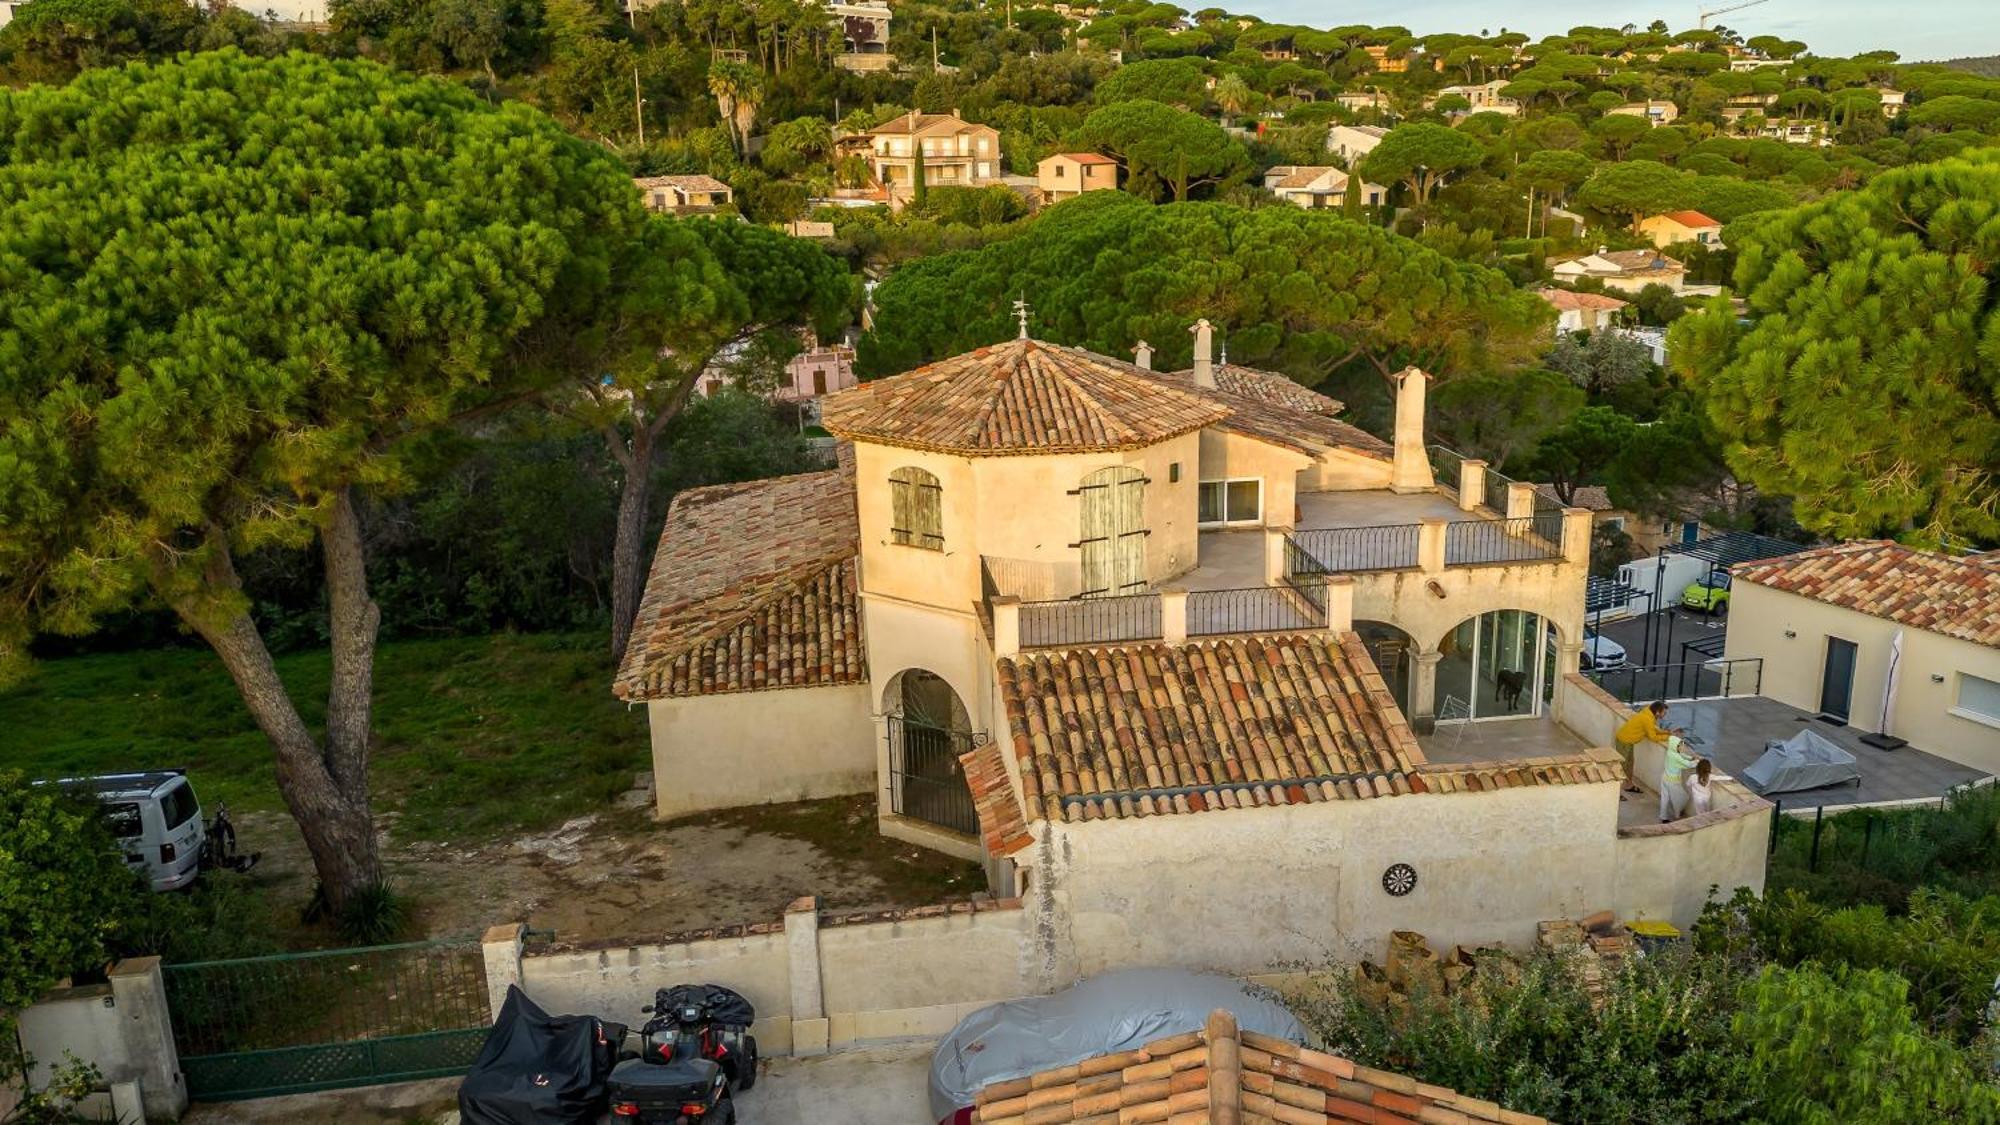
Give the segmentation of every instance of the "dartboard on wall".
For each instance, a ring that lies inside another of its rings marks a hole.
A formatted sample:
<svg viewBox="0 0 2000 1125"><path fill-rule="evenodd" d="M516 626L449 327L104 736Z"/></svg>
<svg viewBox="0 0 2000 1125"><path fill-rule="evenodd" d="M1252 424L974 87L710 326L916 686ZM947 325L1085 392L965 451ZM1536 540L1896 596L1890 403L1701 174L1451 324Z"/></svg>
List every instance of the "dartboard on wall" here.
<svg viewBox="0 0 2000 1125"><path fill-rule="evenodd" d="M1411 894L1417 883L1417 874L1414 868L1406 863L1397 863L1388 867L1384 872L1382 878L1382 885L1385 891L1392 896L1401 897Z"/></svg>

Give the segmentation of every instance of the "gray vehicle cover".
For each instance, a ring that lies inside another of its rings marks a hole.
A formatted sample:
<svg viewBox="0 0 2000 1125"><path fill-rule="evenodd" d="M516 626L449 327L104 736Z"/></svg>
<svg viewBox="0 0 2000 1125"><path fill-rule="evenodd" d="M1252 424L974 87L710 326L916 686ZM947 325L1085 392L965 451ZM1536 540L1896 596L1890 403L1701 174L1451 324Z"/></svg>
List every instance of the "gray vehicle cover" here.
<svg viewBox="0 0 2000 1125"><path fill-rule="evenodd" d="M1242 982L1226 976L1175 969L1152 968L1123 970L1094 977L1055 994L993 1004L968 1015L938 1044L932 1059L929 1088L933 1120L942 1120L974 1102L977 1092L988 1084L1072 1064L1097 1055L1133 1049L1155 1040L1203 1027L1209 1014L1218 1008L1233 1012L1241 1028L1304 1044L1305 1028L1287 1009Z"/></svg>
<svg viewBox="0 0 2000 1125"><path fill-rule="evenodd" d="M1787 740L1768 742L1766 752L1742 773L1742 778L1759 793L1769 793L1802 790L1858 781L1861 775L1856 758L1846 750L1810 729L1803 729Z"/></svg>

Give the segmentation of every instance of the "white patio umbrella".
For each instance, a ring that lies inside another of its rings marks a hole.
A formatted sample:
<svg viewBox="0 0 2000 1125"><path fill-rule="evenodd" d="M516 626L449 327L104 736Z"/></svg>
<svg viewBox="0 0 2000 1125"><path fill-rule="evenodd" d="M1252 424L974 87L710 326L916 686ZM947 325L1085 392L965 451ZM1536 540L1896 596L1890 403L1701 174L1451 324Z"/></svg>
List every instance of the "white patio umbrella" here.
<svg viewBox="0 0 2000 1125"><path fill-rule="evenodd" d="M1892 639L1886 670L1882 710L1877 734L1864 736L1862 742L1884 749L1893 749L1905 745L1906 741L1892 734L1890 721L1898 689L1904 634L1899 628Z"/></svg>

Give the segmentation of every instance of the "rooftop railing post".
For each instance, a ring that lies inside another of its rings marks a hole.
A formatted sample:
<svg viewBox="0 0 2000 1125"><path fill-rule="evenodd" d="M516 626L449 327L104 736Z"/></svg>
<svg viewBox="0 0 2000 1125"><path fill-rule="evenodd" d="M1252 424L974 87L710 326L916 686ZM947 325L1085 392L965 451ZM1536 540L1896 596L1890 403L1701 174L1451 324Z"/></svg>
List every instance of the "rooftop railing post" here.
<svg viewBox="0 0 2000 1125"><path fill-rule="evenodd" d="M1159 593L1162 619L1162 639L1169 645L1182 645L1188 638L1188 591L1180 588L1164 588Z"/></svg>
<svg viewBox="0 0 2000 1125"><path fill-rule="evenodd" d="M1485 480L1488 464L1485 460L1469 459L1460 462L1460 471L1458 487L1459 494L1458 499L1460 509L1469 512L1478 509L1485 492Z"/></svg>
<svg viewBox="0 0 2000 1125"><path fill-rule="evenodd" d="M1437 516L1423 519L1419 527L1418 548L1418 566L1423 573L1436 574L1444 572L1446 560L1447 521Z"/></svg>
<svg viewBox="0 0 2000 1125"><path fill-rule="evenodd" d="M1003 595L993 598L991 604L993 616L993 645L995 658L1012 658L1020 653L1020 620L1021 602L1017 597Z"/></svg>
<svg viewBox="0 0 2000 1125"><path fill-rule="evenodd" d="M1528 532L1533 522L1535 496L1534 485L1522 482L1509 482L1507 489L1506 526L1508 535L1518 537Z"/></svg>
<svg viewBox="0 0 2000 1125"><path fill-rule="evenodd" d="M1286 550L1290 528L1282 527L1266 527L1264 539L1264 581L1266 585L1279 585L1286 579L1288 558Z"/></svg>
<svg viewBox="0 0 2000 1125"><path fill-rule="evenodd" d="M1327 626L1332 632L1343 633L1353 630L1353 604L1355 581L1348 574L1329 577L1324 586L1327 614Z"/></svg>
<svg viewBox="0 0 2000 1125"><path fill-rule="evenodd" d="M1558 546L1567 562L1584 567L1589 567L1594 515L1587 509L1571 507L1563 509L1562 541Z"/></svg>

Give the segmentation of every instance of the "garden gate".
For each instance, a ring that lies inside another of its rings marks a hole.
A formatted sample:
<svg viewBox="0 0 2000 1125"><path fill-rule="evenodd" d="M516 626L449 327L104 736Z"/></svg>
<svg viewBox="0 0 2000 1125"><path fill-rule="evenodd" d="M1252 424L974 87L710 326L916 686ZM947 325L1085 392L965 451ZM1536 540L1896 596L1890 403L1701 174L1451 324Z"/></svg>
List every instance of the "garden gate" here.
<svg viewBox="0 0 2000 1125"><path fill-rule="evenodd" d="M482 950L477 939L450 939L164 966L164 979L180 1062L192 1099L201 1100L242 1099L465 1073L478 1053L490 1020Z"/></svg>

